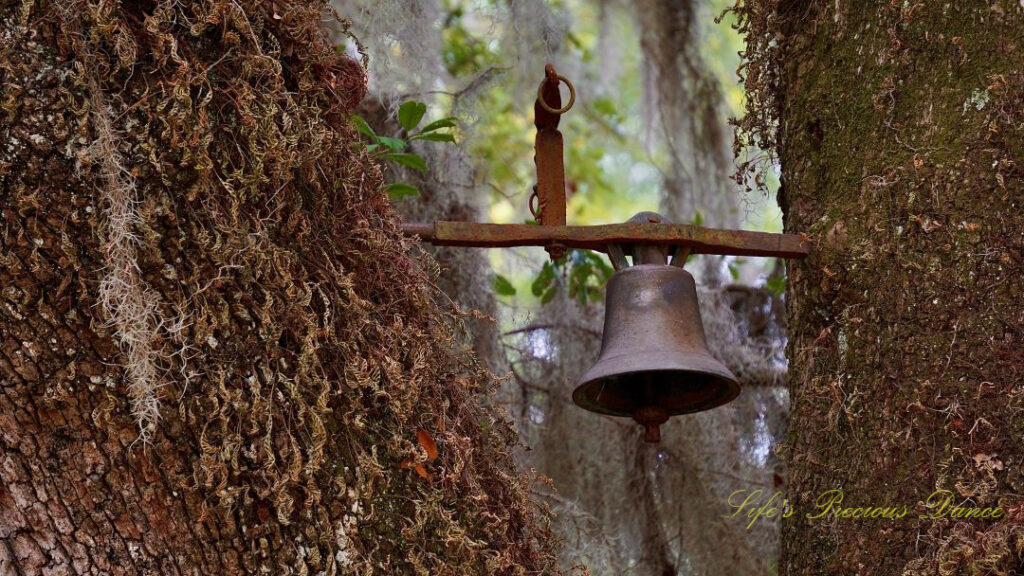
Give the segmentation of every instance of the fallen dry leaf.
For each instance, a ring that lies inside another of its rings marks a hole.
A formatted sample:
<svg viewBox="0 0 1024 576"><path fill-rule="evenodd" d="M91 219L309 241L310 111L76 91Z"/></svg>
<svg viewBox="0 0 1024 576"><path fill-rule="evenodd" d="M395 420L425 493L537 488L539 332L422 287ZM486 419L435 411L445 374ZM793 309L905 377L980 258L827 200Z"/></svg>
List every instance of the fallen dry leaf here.
<svg viewBox="0 0 1024 576"><path fill-rule="evenodd" d="M426 452L429 460L434 461L438 456L438 448L436 443L432 436L426 431L421 428L419 428L417 432L417 438L420 445Z"/></svg>

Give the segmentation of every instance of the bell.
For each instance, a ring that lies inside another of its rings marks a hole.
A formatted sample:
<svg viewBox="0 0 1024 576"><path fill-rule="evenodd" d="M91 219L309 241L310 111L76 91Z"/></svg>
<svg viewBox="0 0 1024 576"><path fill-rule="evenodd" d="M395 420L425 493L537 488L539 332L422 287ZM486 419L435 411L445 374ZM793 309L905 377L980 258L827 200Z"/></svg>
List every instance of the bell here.
<svg viewBox="0 0 1024 576"><path fill-rule="evenodd" d="M671 416L708 410L733 400L741 392L735 376L708 351L702 324L693 277L679 265L666 265L667 248L657 246L637 246L633 248L633 266L624 266L625 259L620 250L616 271L607 283L605 320L601 352L597 363L582 376L573 394L574 403L585 409L607 415L631 417L645 427L645 441L660 442L660 425ZM656 222L664 221L657 214L639 214L634 220L642 216Z"/></svg>

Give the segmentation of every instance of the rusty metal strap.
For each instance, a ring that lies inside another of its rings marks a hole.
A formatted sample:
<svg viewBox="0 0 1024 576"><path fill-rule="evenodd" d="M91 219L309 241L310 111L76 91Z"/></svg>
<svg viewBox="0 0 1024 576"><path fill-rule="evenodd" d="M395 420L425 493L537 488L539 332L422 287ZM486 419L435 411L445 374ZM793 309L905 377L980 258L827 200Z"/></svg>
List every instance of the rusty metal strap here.
<svg viewBox="0 0 1024 576"><path fill-rule="evenodd" d="M539 223L544 226L558 226L566 224L566 201L563 156L563 139L561 133L556 129L538 131L536 139L536 151L535 160L537 171L537 191L539 214L536 215Z"/></svg>
<svg viewBox="0 0 1024 576"><path fill-rule="evenodd" d="M534 107L537 132L535 144L535 160L537 175L537 183L534 194L537 198L538 210L533 214L541 226L564 226L566 222L566 204L563 137L558 128L560 114L567 110L570 106L562 107L559 89L560 78L552 65L548 64L545 68L545 78L540 85ZM545 247L554 259L565 254L565 247L554 241Z"/></svg>
<svg viewBox="0 0 1024 576"><path fill-rule="evenodd" d="M809 239L799 235L716 229L680 224L631 223L590 226L547 226L439 221L432 223L408 223L403 226L405 234L420 236L424 241L439 245L483 247L546 246L556 243L566 247L606 251L609 244L629 244L636 243L688 247L693 254L709 254L793 258L804 258L811 252Z"/></svg>

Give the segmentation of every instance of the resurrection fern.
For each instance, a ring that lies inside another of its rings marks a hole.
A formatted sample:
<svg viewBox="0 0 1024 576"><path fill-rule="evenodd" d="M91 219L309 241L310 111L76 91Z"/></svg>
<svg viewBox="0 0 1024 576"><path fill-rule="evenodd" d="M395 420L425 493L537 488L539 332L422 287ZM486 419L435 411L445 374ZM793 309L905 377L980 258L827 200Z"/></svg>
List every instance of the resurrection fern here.
<svg viewBox="0 0 1024 576"><path fill-rule="evenodd" d="M67 0L24 4L19 14L0 10L0 70L14 69L32 49L54 62L67 132L45 125L58 161L76 167L71 178L44 196L27 187L13 188L10 203L51 213L57 222L80 221L84 230L70 250L82 280L77 298L94 334L81 336L96 344L75 360L97 368L89 383L106 382L105 405L94 413L94 422L136 425L149 453L183 455L173 483L193 520L224 540L248 572L283 574L551 574L554 547L544 512L529 502L527 482L516 475L510 451L517 438L510 425L487 401L497 382L466 349L458 312L435 290L429 257L411 256L383 184L380 166L350 121L353 110L366 92L366 72L360 63L339 52L325 23L330 7L316 0L281 3L227 0L136 2ZM427 430L439 449L429 481L400 464L422 457L416 431ZM348 33L344 21L333 20L333 37Z"/></svg>
<svg viewBox="0 0 1024 576"><path fill-rule="evenodd" d="M736 15L735 29L744 37L747 48L742 54L742 62L737 72L745 92L745 113L741 118L734 120L735 136L733 151L736 158L747 158L738 164L734 179L748 189L765 190L767 173L778 157L778 127L781 105L779 46L780 1L776 0L737 0L734 6L728 10Z"/></svg>

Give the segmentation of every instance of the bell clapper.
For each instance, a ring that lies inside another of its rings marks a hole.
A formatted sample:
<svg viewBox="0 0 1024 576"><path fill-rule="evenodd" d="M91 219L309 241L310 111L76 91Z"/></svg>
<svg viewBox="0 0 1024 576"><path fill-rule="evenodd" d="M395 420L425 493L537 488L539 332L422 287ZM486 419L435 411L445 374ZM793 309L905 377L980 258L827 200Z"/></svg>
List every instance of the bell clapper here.
<svg viewBox="0 0 1024 576"><path fill-rule="evenodd" d="M644 426L645 432L644 441L650 443L659 443L661 438L660 429L660 425L667 421L669 415L665 409L659 406L654 406L648 405L637 409L634 413L633 417L635 421Z"/></svg>
<svg viewBox="0 0 1024 576"><path fill-rule="evenodd" d="M669 414L664 408L658 405L655 390L655 386L652 376L648 373L644 378L642 397L638 403L639 407L635 410L633 417L636 422L643 426L645 431L644 440L649 443L659 443L661 438L660 425L667 421Z"/></svg>

